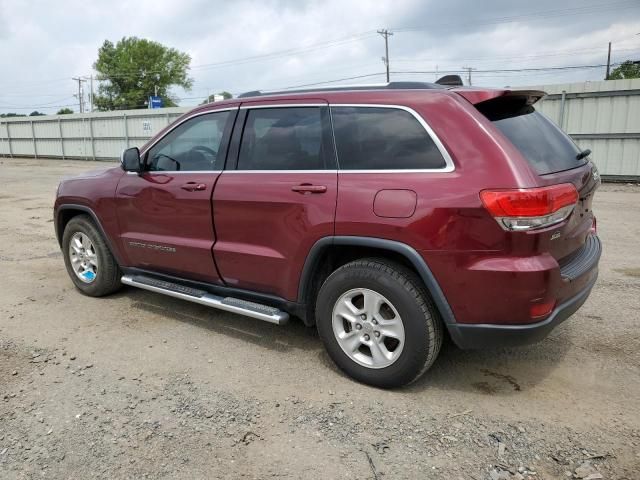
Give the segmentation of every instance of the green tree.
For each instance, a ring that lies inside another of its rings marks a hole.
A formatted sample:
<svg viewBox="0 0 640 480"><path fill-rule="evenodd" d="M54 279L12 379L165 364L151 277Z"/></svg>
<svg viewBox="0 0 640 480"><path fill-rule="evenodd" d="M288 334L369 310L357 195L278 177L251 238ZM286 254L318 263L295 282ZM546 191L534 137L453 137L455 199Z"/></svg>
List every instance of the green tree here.
<svg viewBox="0 0 640 480"><path fill-rule="evenodd" d="M58 115L67 114L73 114L74 112L72 109L68 108L64 107L66 108L61 108L57 113Z"/></svg>
<svg viewBox="0 0 640 480"><path fill-rule="evenodd" d="M636 62L628 60L624 62L614 69L611 73L608 79L610 80L625 79L640 78L640 62Z"/></svg>
<svg viewBox="0 0 640 480"><path fill-rule="evenodd" d="M230 99L234 97L233 96L232 94L226 91L223 91L213 95L209 95L200 105L203 105L209 103L214 102L216 96L222 96L224 100Z"/></svg>
<svg viewBox="0 0 640 480"><path fill-rule="evenodd" d="M23 114L13 113L2 113L4 114L0 114L0 117L3 118L22 117L27 116Z"/></svg>
<svg viewBox="0 0 640 480"><path fill-rule="evenodd" d="M152 41L135 37L125 37L114 44L106 39L98 52L98 58L94 65L100 83L94 103L97 108L102 111L118 109L126 109L145 108L148 97L156 92L163 100L163 106L176 106L176 99L170 95L170 87L179 86L189 91L194 81L187 76L191 59L188 54Z"/></svg>
<svg viewBox="0 0 640 480"><path fill-rule="evenodd" d="M43 116L47 114L41 112L35 111L32 112L28 115L31 116Z"/></svg>

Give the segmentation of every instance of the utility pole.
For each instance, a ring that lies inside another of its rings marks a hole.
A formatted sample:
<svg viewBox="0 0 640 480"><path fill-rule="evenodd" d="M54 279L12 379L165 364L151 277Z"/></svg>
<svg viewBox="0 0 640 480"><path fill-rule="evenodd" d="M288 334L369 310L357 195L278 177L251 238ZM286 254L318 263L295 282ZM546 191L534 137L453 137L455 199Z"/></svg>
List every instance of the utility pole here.
<svg viewBox="0 0 640 480"><path fill-rule="evenodd" d="M79 113L83 113L84 109L83 108L83 100L82 83L84 80L80 77L74 77L71 79L78 82L78 92L76 96L77 96L79 103Z"/></svg>
<svg viewBox="0 0 640 480"><path fill-rule="evenodd" d="M608 49L607 62L606 71L605 80L609 80L610 75L610 71L611 51L611 42L609 42L608 45Z"/></svg>
<svg viewBox="0 0 640 480"><path fill-rule="evenodd" d="M462 69L467 71L467 75L468 85L471 86L472 86L472 71L475 70L476 70L476 68L468 67L462 67Z"/></svg>
<svg viewBox="0 0 640 480"><path fill-rule="evenodd" d="M386 81L390 83L390 67L389 56L388 41L388 37L394 34L386 29L378 30L377 29L377 33L384 37L385 43L385 55L382 59L385 64L386 68Z"/></svg>

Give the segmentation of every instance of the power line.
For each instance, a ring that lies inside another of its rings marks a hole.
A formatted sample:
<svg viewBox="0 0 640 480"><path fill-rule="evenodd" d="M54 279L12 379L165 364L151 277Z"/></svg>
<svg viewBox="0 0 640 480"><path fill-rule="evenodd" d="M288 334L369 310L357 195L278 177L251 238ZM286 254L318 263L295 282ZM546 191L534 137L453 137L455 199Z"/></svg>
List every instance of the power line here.
<svg viewBox="0 0 640 480"><path fill-rule="evenodd" d="M369 78L375 76L385 75L384 71L377 73L373 73L355 76L347 77L336 79L319 82L313 83L301 84L292 86L284 87L273 88L268 90L285 90L315 86L327 84L336 83L343 81L353 80L365 78Z"/></svg>
<svg viewBox="0 0 640 480"><path fill-rule="evenodd" d="M560 70L572 70L598 68L606 67L606 64L599 64L595 65L584 65L558 66L534 68L498 69L482 69L473 70L474 74L478 74L483 77L492 77L486 73L503 73L542 72L552 72ZM273 88L268 90L286 90L331 84L346 81L385 75L385 72L380 72L340 78L311 83L300 84ZM433 70L411 71L392 71L389 73L400 74L430 74L439 73L443 74L448 73L465 73L461 70L440 70ZM40 105L38 106L32 106L10 107L10 108L23 110L43 108L59 108L70 107L74 105ZM117 109L143 108L144 105L132 105ZM202 97L178 97L174 100L185 100L201 98ZM616 67L620 63L615 63L611 65Z"/></svg>
<svg viewBox="0 0 640 480"><path fill-rule="evenodd" d="M476 63L485 60L519 60L569 56L575 56L576 54L590 52L601 53L603 47L599 46L598 47L570 50L562 50L554 52L546 52L533 55L515 55L503 56L499 55L495 56L478 56L471 58L461 58L455 57L455 61L472 62ZM450 59L451 57L446 58L442 57L424 58L420 58L398 57L393 62L400 63L437 62ZM640 47L631 48L615 49L615 52L636 52L640 50Z"/></svg>
<svg viewBox="0 0 640 480"><path fill-rule="evenodd" d="M46 103L43 103L36 107L32 106L24 106L24 104L12 104L0 103L0 108L24 109L48 108L52 108L53 104L54 104L70 99L75 98L72 96L68 96L66 97L60 98L54 101Z"/></svg>
<svg viewBox="0 0 640 480"><path fill-rule="evenodd" d="M605 67L607 64L597 64L595 65L579 65L565 66L543 67L509 69L478 69L473 71L480 73L495 73L518 72L541 71L551 71L564 70L583 69L598 68ZM425 70L423 71L395 71L391 73L406 74L431 74L437 72L434 70ZM468 69L464 70L438 70L441 74L442 72L449 73L465 73Z"/></svg>

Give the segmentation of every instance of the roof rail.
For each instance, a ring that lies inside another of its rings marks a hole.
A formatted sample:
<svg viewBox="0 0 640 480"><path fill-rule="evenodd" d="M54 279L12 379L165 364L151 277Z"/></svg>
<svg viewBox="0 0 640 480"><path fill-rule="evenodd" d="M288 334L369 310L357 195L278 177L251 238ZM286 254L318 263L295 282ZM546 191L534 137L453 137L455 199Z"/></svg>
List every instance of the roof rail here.
<svg viewBox="0 0 640 480"><path fill-rule="evenodd" d="M255 97L267 95L280 95L292 93L330 92L361 90L397 90L420 89L439 89L446 88L446 86L434 83L409 81L401 81L397 82L392 82L381 84L357 85L348 85L329 87L324 87L300 89L294 89L274 91L264 91L256 90L247 92L240 94L237 98Z"/></svg>

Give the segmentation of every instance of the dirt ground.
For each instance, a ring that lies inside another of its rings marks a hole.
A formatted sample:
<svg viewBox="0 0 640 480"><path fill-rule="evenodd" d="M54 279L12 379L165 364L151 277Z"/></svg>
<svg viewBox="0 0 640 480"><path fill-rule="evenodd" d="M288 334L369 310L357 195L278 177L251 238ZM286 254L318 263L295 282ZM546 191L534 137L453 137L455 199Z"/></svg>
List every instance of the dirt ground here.
<svg viewBox="0 0 640 480"><path fill-rule="evenodd" d="M91 162L0 159L0 478L200 478L517 479L585 478L640 479L640 186L605 184L597 194L594 209L604 247L599 281L585 306L541 343L526 348L485 351L461 351L447 344L433 368L416 384L401 390L383 391L355 383L337 370L325 353L315 331L296 322L280 327L132 288L100 300L80 295L68 278L54 234L51 207L59 178L105 165Z"/></svg>

